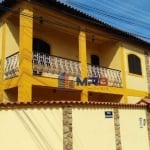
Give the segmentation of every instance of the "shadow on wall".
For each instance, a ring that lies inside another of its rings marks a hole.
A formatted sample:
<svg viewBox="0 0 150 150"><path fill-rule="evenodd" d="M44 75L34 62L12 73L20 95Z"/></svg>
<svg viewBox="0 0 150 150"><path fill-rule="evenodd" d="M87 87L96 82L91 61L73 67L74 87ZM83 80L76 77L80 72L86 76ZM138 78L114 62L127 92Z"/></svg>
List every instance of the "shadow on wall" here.
<svg viewBox="0 0 150 150"><path fill-rule="evenodd" d="M59 101L60 100L69 101L73 100L74 101L80 101L80 95L81 91L77 90L72 90L61 88L53 88L47 87L33 86L32 89L32 101L36 101L40 100L45 101L55 100Z"/></svg>

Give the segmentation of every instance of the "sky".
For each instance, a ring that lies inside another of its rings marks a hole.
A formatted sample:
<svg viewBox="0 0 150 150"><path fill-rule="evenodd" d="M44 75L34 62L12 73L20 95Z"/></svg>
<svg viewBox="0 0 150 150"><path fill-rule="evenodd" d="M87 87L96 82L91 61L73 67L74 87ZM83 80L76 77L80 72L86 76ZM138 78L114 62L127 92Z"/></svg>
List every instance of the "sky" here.
<svg viewBox="0 0 150 150"><path fill-rule="evenodd" d="M57 0L75 8L87 14L112 26L120 29L126 32L128 32L150 43L150 0Z"/></svg>
<svg viewBox="0 0 150 150"><path fill-rule="evenodd" d="M128 32L132 34L137 37L149 42L150 44L150 0L57 0L75 8L89 15L110 25L126 32ZM2 0L0 0L1 3Z"/></svg>

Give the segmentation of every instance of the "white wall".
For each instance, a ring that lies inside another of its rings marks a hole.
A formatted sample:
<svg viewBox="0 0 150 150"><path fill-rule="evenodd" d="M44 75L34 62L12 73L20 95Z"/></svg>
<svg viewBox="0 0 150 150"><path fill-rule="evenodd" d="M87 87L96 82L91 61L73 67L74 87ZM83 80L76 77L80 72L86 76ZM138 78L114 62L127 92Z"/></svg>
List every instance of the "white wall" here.
<svg viewBox="0 0 150 150"><path fill-rule="evenodd" d="M52 108L31 108L25 109L21 108L23 109L2 110L0 112L0 149L3 150L63 150L63 138L62 117L62 109Z"/></svg>
<svg viewBox="0 0 150 150"><path fill-rule="evenodd" d="M128 103L131 104L135 104L140 101L143 97L131 96L127 96L128 100Z"/></svg>
<svg viewBox="0 0 150 150"><path fill-rule="evenodd" d="M112 109L90 108L84 108L80 109L77 108L73 109L73 150L116 150L115 141L114 119L115 118L105 118L104 111L108 111L109 110L113 111Z"/></svg>
<svg viewBox="0 0 150 150"><path fill-rule="evenodd" d="M121 109L119 110L120 118L120 125L121 137L122 149L125 150L149 150L149 143L148 138L147 125L143 125L143 123L141 128L140 125L139 118L146 119L146 113L144 109L135 109L131 108L133 109Z"/></svg>
<svg viewBox="0 0 150 150"><path fill-rule="evenodd" d="M35 108L22 108L0 109L0 150L63 150L63 119L62 108L54 108L39 107ZM115 136L114 117L114 113L112 118L105 118L105 111L114 111L110 107L106 108L89 106L87 108L83 107L77 107L73 108L72 113L73 121L72 125L73 135L73 150L116 150ZM139 118L146 119L146 113L144 108L133 108L119 108L120 130L121 138L122 150L149 150L149 145L147 128L147 124L140 126Z"/></svg>

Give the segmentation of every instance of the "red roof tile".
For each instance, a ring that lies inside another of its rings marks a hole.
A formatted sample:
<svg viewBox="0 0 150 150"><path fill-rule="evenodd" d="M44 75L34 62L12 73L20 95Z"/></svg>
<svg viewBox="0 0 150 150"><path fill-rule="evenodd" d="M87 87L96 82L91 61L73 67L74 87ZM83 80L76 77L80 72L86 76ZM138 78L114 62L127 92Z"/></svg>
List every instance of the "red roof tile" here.
<svg viewBox="0 0 150 150"><path fill-rule="evenodd" d="M147 104L145 105L150 104L150 99L148 98L144 98L142 99L138 102L136 103L139 104Z"/></svg>
<svg viewBox="0 0 150 150"><path fill-rule="evenodd" d="M0 104L0 108L3 108L8 107L6 108L18 107L23 106L23 107L27 106L28 107L39 106L43 105L42 106L54 105L56 106L65 105L80 105L85 106L89 105L100 106L117 107L146 107L146 106L145 102L144 104L127 104L119 103L105 102L91 101L87 102L77 101L34 101L32 102L1 102Z"/></svg>

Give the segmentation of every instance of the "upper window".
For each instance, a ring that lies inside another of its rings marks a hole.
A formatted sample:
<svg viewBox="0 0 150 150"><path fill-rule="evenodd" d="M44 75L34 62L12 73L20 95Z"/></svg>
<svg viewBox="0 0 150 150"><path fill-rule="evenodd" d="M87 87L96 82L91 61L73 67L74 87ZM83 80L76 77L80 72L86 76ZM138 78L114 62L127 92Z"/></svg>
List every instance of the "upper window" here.
<svg viewBox="0 0 150 150"><path fill-rule="evenodd" d="M37 38L33 38L33 51L42 53L50 55L50 48L49 44L48 44L42 40Z"/></svg>
<svg viewBox="0 0 150 150"><path fill-rule="evenodd" d="M91 55L91 65L98 66L100 65L99 58L99 56L95 55Z"/></svg>
<svg viewBox="0 0 150 150"><path fill-rule="evenodd" d="M133 54L129 54L128 56L128 60L129 72L134 74L141 75L142 75L141 67L141 63L140 58Z"/></svg>

